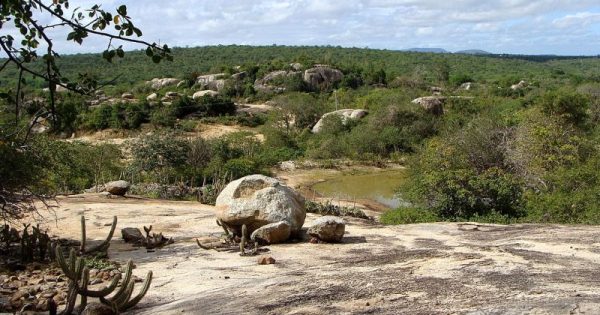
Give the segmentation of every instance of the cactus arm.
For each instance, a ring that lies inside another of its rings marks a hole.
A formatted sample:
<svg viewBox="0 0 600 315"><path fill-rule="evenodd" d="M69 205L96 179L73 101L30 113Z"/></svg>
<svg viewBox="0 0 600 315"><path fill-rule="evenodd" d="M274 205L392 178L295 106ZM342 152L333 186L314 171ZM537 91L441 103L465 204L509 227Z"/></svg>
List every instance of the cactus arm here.
<svg viewBox="0 0 600 315"><path fill-rule="evenodd" d="M152 275L153 275L152 271L149 271L143 284L143 286L139 293L133 298L134 299L129 300L119 308L119 310L124 311L134 306L144 297L148 290L149 290L152 279Z"/></svg>
<svg viewBox="0 0 600 315"><path fill-rule="evenodd" d="M89 297L93 297L98 298L106 296L113 292L116 288L121 278L121 274L117 274L112 280L110 284L104 288L100 290L90 290L86 288L85 290L82 290L81 294Z"/></svg>
<svg viewBox="0 0 600 315"><path fill-rule="evenodd" d="M110 244L110 240L111 240L114 234L117 224L117 216L114 216L110 231L108 237L100 244L90 249L84 251L86 252L83 252L87 254L98 251L102 252L107 250Z"/></svg>
<svg viewBox="0 0 600 315"><path fill-rule="evenodd" d="M79 308L79 312L82 312L85 308L87 304L87 295L83 294L83 292L87 291L89 280L89 269L86 267L84 267L81 282L77 292L79 292L81 296Z"/></svg>
<svg viewBox="0 0 600 315"><path fill-rule="evenodd" d="M86 237L86 229L85 218L82 214L81 219L81 240L80 251L81 253L85 253Z"/></svg>
<svg viewBox="0 0 600 315"><path fill-rule="evenodd" d="M120 288L110 300L113 301L115 300L117 296L121 296L126 289L127 289L127 285L131 280L132 273L133 267L133 261L129 260L126 266L125 273L125 277L124 277Z"/></svg>
<svg viewBox="0 0 600 315"><path fill-rule="evenodd" d="M72 279L77 278L74 274L74 268L71 268L71 261L74 260L72 255L73 253L73 249L69 257L69 263L66 262L60 245L56 245L55 252L56 260L60 267L67 277L67 278Z"/></svg>
<svg viewBox="0 0 600 315"><path fill-rule="evenodd" d="M133 280L127 283L124 283L121 285L126 287L126 290L120 295L115 295L112 300L117 306L119 310L121 306L121 305L125 304L131 297L133 292L134 286L135 284Z"/></svg>

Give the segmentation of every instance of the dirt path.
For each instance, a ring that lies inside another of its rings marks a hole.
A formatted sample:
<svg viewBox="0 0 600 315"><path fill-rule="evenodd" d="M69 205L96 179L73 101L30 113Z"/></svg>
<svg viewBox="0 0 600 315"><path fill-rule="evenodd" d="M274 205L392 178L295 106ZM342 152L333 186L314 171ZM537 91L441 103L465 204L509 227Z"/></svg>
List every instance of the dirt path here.
<svg viewBox="0 0 600 315"><path fill-rule="evenodd" d="M436 314L598 314L600 307L600 228L591 226L521 225L509 226L445 223L392 226L383 226L364 220L349 218L344 241L340 244L312 244L305 242L269 246L270 254L278 261L273 265L258 265L255 257L241 257L237 254L200 250L194 242L194 238L219 233L220 229L214 222L213 207L191 202L177 202L134 199L109 199L97 196L87 196L83 198L60 198L61 207L56 210L57 225L53 218L47 224L56 235L79 238L79 216L84 213L88 221L88 233L91 238L102 239L113 215L119 215L118 228L153 224L154 230L176 238L176 243L149 254L145 249L134 249L120 240L118 236L113 239L109 254L111 258L123 262L131 258L137 263L136 275L142 276L149 270L154 270L155 278L147 296L132 313L143 314ZM318 216L308 214L306 226Z"/></svg>

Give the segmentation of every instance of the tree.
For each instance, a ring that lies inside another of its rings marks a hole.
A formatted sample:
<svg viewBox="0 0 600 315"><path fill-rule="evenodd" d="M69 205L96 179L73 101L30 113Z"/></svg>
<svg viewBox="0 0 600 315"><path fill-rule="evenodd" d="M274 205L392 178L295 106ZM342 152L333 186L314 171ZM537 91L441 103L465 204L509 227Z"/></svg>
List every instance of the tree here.
<svg viewBox="0 0 600 315"><path fill-rule="evenodd" d="M60 54L55 50L53 39L47 34L50 29L61 29L67 32L67 40L81 45L85 39L91 36L106 38L108 42L107 47L102 54L102 58L110 62L116 57L122 58L125 53L121 45L117 46L114 42L129 42L139 44L146 47L146 53L156 64L163 59L172 60L171 52L167 45L160 46L156 43L151 43L135 38L142 36L142 31L134 25L125 5L120 6L112 13L103 9L97 4L88 9L75 8L69 12L70 5L69 0L53 0L48 3L41 0L4 0L0 5L0 29L8 27L10 21L20 33L16 38L10 34L0 35L0 47L7 57L0 66L0 72L11 64L17 67L19 77L15 93L4 93L0 96L15 104L15 116L18 124L20 104L24 96L22 88L25 81L23 77L26 74L41 78L49 84L50 102L49 111L38 114L50 117L55 127L57 121L55 105L55 94L58 86L78 93L85 94L92 92L98 88L98 81L84 74L77 80L63 76L57 63ZM53 24L41 24L40 19L44 17L49 17L58 22ZM38 62L44 65L41 70L38 66ZM111 25L115 32L109 32ZM43 54L37 51L44 50Z"/></svg>
<svg viewBox="0 0 600 315"><path fill-rule="evenodd" d="M112 13L103 9L97 4L88 9L77 8L70 10L69 0L1 0L0 7L0 48L7 58L0 60L0 73L11 66L17 68L18 80L14 90L3 91L0 95L9 105L14 105L15 125L0 124L0 204L0 217L7 219L16 218L24 212L35 208L33 203L36 199L44 201L48 197L41 195L37 187L42 180L44 166L43 150L28 142L31 129L40 118L50 118L55 129L59 122L55 99L56 89L60 87L81 94L93 93L99 86L99 82L91 76L82 73L77 80L63 76L57 60L60 56L54 47L54 41L49 34L49 30L59 29L65 31L67 40L82 45L85 39L92 36L108 39L107 47L101 56L110 63L115 57L122 58L125 54L122 45L116 46L121 42L129 42L139 44L146 48L146 53L156 64L164 59L173 60L169 46L144 41L136 38L142 35L141 30L134 25L125 5L121 5ZM30 75L48 82L50 100L48 108L44 107L34 115L33 122L24 128L19 128L20 106L24 98L25 75ZM19 34L14 36L5 31L12 24ZM44 18L55 22L47 24L40 21Z"/></svg>

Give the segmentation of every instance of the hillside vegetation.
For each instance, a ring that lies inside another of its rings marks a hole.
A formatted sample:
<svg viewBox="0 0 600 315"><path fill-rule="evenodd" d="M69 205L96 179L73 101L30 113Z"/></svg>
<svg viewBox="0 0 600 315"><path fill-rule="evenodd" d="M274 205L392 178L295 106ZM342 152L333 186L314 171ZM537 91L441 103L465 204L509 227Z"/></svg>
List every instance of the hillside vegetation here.
<svg viewBox="0 0 600 315"><path fill-rule="evenodd" d="M63 56L59 63L66 75L84 80L90 76L105 82L93 96L60 93L54 126L48 118L32 139L38 153L8 164L2 158L19 152L0 142L0 178L20 178L31 183L39 193L76 192L121 177L137 183L202 187L195 196L204 202L211 202L224 182L253 173L267 173L280 161L303 159L328 161L347 159L377 165L393 162L406 165L410 174L406 185L399 190L412 206L386 212L382 219L387 224L444 220L473 220L497 222L539 222L600 223L599 135L600 105L600 58L548 58L438 54L332 47L281 47L222 46L173 49L174 61L155 65L146 63L142 52L132 52L110 65L94 54ZM46 107L44 83L28 79L26 102L17 120L25 130L33 117ZM134 138L121 148L113 144L92 144L61 139L108 129ZM192 136L209 124L239 125L253 130L210 139ZM360 109L369 115L354 120L340 115L329 115L320 123L318 132L312 132L322 115L339 109ZM0 92L10 95L18 75L9 67L0 73ZM15 106L4 98L0 112L1 126L15 126ZM241 111L241 104L266 104L267 111ZM151 86L153 78L174 78L173 83Z"/></svg>

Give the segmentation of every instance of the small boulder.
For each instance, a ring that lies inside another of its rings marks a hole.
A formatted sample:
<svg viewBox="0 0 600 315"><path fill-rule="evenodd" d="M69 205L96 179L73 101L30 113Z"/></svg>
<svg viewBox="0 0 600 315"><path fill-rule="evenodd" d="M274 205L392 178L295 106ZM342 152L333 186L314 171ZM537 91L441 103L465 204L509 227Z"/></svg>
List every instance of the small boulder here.
<svg viewBox="0 0 600 315"><path fill-rule="evenodd" d="M306 233L312 236L317 238L320 240L327 242L340 242L345 232L345 224L344 220L338 217L334 216L325 216L315 220Z"/></svg>
<svg viewBox="0 0 600 315"><path fill-rule="evenodd" d="M202 90L204 91L199 91L194 93L192 97L195 100L203 97L207 95L213 97L218 96L219 94L218 92L210 90Z"/></svg>
<svg viewBox="0 0 600 315"><path fill-rule="evenodd" d="M251 235L251 239L259 242L263 244L273 244L285 242L289 238L291 233L291 229L289 224L285 221L281 221L279 222L273 223L265 225L255 230Z"/></svg>
<svg viewBox="0 0 600 315"><path fill-rule="evenodd" d="M149 102L156 101L158 99L158 95L157 93L153 93L149 95L146 98L147 101Z"/></svg>
<svg viewBox="0 0 600 315"><path fill-rule="evenodd" d="M145 239L141 232L138 228L127 227L122 229L121 228L122 237L125 242L130 243L137 243Z"/></svg>
<svg viewBox="0 0 600 315"><path fill-rule="evenodd" d="M128 100L133 99L135 98L133 94L131 93L123 93L121 97L123 99L124 99Z"/></svg>
<svg viewBox="0 0 600 315"><path fill-rule="evenodd" d="M466 82L460 85L462 86L458 87L463 90L471 90L473 86L473 83L471 82Z"/></svg>
<svg viewBox="0 0 600 315"><path fill-rule="evenodd" d="M511 89L514 90L518 90L524 88L528 86L528 84L527 82L522 80L518 83L511 86Z"/></svg>
<svg viewBox="0 0 600 315"><path fill-rule="evenodd" d="M105 187L106 191L112 195L124 196L126 194L130 187L130 183L126 181L122 180L117 180L119 181L113 181L106 184L105 183Z"/></svg>

